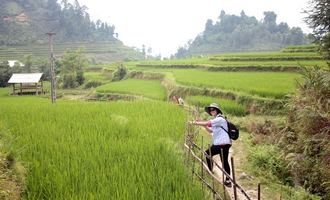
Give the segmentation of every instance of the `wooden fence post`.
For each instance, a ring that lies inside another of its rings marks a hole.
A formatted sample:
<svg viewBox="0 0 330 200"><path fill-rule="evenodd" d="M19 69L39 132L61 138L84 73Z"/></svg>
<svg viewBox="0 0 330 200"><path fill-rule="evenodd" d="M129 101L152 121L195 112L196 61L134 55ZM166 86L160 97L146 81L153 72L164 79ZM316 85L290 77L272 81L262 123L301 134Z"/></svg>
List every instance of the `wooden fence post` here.
<svg viewBox="0 0 330 200"><path fill-rule="evenodd" d="M211 171L212 174L213 171L214 164L213 161L213 157L211 149L211 145L208 145L208 149L209 153L211 166L213 166ZM214 177L212 175L212 185L213 199L216 199L216 194Z"/></svg>
<svg viewBox="0 0 330 200"><path fill-rule="evenodd" d="M259 182L258 184L258 200L262 199L261 198L261 187Z"/></svg>
<svg viewBox="0 0 330 200"><path fill-rule="evenodd" d="M203 136L202 138L201 153L201 177L203 181L204 177L203 164L203 155L204 157L203 152ZM203 195L204 193L204 184L202 180L202 185Z"/></svg>
<svg viewBox="0 0 330 200"><path fill-rule="evenodd" d="M224 199L226 200L226 188L224 187L226 187L224 183L225 179L225 177L224 179L225 175L223 171L222 174L222 178L223 184L222 182L224 194ZM220 155L222 165L222 169L224 169L224 160L223 149L221 148L220 154L221 152L221 157Z"/></svg>
<svg viewBox="0 0 330 200"><path fill-rule="evenodd" d="M234 200L237 200L237 196L236 183L235 173L234 162L233 157L231 157L231 161L232 171L233 184L234 196Z"/></svg>

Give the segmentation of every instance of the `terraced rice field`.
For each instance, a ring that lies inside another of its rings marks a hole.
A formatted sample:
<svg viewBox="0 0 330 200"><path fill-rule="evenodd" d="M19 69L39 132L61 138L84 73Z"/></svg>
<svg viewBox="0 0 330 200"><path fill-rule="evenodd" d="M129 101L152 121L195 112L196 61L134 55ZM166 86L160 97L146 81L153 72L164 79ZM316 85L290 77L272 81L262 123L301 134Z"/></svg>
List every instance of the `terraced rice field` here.
<svg viewBox="0 0 330 200"><path fill-rule="evenodd" d="M59 101L53 106L48 99L32 97L0 97L0 119L5 128L1 130L2 138L11 138L4 148L12 150L16 158L22 161L28 172L27 177L27 188L23 199L153 199L207 199L200 187L192 180L184 166L182 154L182 143L185 126L186 116L182 109L172 104L154 101L138 102L94 103L89 102Z"/></svg>
<svg viewBox="0 0 330 200"><path fill-rule="evenodd" d="M96 88L96 91L100 93L120 93L124 94L141 95L150 98L154 99L163 100L166 98L166 92L165 88L161 85L160 81L156 80L150 80L130 79L129 79L121 81L109 83Z"/></svg>

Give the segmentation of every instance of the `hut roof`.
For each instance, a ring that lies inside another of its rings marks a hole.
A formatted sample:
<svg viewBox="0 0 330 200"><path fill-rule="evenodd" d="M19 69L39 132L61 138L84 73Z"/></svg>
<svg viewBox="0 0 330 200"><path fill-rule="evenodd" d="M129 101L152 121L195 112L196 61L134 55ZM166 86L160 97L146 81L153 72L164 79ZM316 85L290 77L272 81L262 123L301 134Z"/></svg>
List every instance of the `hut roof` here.
<svg viewBox="0 0 330 200"><path fill-rule="evenodd" d="M8 83L38 83L40 81L42 74L43 73L20 73L18 74L13 74L11 78L9 79Z"/></svg>

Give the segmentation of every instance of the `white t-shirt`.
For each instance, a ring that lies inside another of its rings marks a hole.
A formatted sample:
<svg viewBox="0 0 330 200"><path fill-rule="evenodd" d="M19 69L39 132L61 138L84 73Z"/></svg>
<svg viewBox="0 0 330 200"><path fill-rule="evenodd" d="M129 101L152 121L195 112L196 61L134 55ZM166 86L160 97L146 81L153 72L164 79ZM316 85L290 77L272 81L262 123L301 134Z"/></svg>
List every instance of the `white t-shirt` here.
<svg viewBox="0 0 330 200"><path fill-rule="evenodd" d="M179 105L184 105L184 101L181 97L177 99L179 100L178 101Z"/></svg>
<svg viewBox="0 0 330 200"><path fill-rule="evenodd" d="M213 119L209 121L208 126L211 127L212 131L212 136L213 134L212 141L213 145L222 145L231 144L231 140L228 134L225 130L229 130L228 129L227 122L220 114ZM225 129L224 131L221 127L221 126Z"/></svg>

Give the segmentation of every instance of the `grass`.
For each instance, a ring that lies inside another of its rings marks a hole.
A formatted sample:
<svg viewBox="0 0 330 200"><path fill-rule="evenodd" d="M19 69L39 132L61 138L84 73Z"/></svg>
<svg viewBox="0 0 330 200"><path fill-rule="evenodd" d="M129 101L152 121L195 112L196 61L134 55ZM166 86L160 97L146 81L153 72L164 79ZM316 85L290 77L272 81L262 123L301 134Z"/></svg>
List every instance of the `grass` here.
<svg viewBox="0 0 330 200"><path fill-rule="evenodd" d="M99 72L84 72L84 76L88 82L88 80L95 80L104 82L112 80L111 79L111 77L107 77L107 76Z"/></svg>
<svg viewBox="0 0 330 200"><path fill-rule="evenodd" d="M327 65L326 61L318 60L310 60L288 61L275 61L277 62L271 61L231 61L213 60L209 60L209 58L192 58L188 59L173 60L157 61L153 61L141 62L138 64L157 65L164 65L164 67L168 66L169 65L197 65L207 67L247 67L251 66L258 67L270 67L274 66L278 67L278 66L282 67L283 66L288 67L286 66L292 67L292 66L296 67L303 66L313 66L317 65L321 67L326 67Z"/></svg>
<svg viewBox="0 0 330 200"><path fill-rule="evenodd" d="M96 88L96 91L100 93L120 93L127 94L140 95L154 99L162 100L166 99L166 93L165 89L160 83L160 81L156 80L151 80L131 79L127 79L121 81L109 83Z"/></svg>
<svg viewBox="0 0 330 200"><path fill-rule="evenodd" d="M15 138L14 143L6 147L14 150L15 156L24 162L29 171L27 179L27 189L22 199L160 199L205 199L203 193L199 185L194 183L183 165L181 143L185 126L185 115L183 110L174 105L155 101L135 102L92 103L88 102L58 101L54 106L47 100L34 97L1 97L0 102L0 117Z"/></svg>
<svg viewBox="0 0 330 200"><path fill-rule="evenodd" d="M234 101L229 100L225 99L221 99L212 97L202 96L188 96L186 99L186 101L190 104L198 106L203 108L208 105L215 102L219 104L224 115L230 114L231 115L240 116L244 116L246 113L245 109L243 105L238 104Z"/></svg>
<svg viewBox="0 0 330 200"><path fill-rule="evenodd" d="M4 88L0 88L0 97L7 96L9 96L12 92L12 88L10 87L6 87Z"/></svg>
<svg viewBox="0 0 330 200"><path fill-rule="evenodd" d="M131 59L131 60L142 59L143 57L142 53L135 51L131 47L123 46L119 41L109 41L105 42L98 42L94 43L86 42L76 42L58 43L54 43L54 53L56 56L61 55L68 50L72 50L80 48L84 48L85 53L90 60L100 62L106 61L108 62L112 62L116 60ZM0 60L17 60L21 59L26 55L31 55L34 57L45 58L49 58L49 49L48 44L31 44L24 46L15 46L11 47L7 46L0 46Z"/></svg>
<svg viewBox="0 0 330 200"><path fill-rule="evenodd" d="M230 90L247 93L263 97L282 98L287 94L294 92L295 88L295 83L301 76L296 73L291 73L263 72L212 72L192 69L186 70L173 70L172 71L177 82L184 85L202 87L206 87L219 89Z"/></svg>

